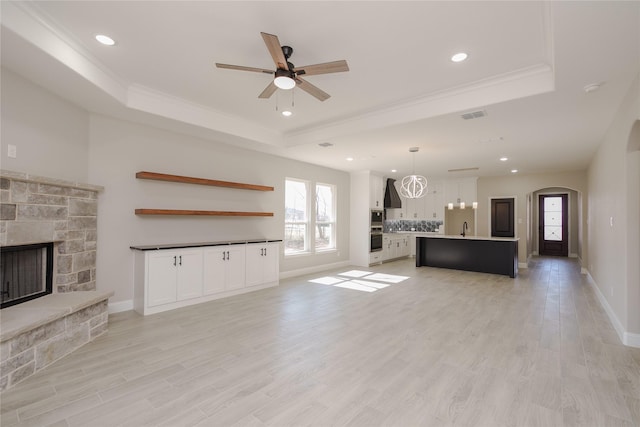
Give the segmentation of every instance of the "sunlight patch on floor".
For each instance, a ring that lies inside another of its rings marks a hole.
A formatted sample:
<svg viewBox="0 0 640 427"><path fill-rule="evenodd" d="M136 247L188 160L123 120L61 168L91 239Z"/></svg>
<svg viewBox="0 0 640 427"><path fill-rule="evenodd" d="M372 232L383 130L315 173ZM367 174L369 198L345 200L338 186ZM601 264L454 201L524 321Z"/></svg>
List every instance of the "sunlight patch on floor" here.
<svg viewBox="0 0 640 427"><path fill-rule="evenodd" d="M325 276L309 280L308 282L320 284L367 292L373 292L388 287L392 284L396 284L408 279L410 276L402 276L358 270L352 270L338 274L338 276L343 276L345 277Z"/></svg>

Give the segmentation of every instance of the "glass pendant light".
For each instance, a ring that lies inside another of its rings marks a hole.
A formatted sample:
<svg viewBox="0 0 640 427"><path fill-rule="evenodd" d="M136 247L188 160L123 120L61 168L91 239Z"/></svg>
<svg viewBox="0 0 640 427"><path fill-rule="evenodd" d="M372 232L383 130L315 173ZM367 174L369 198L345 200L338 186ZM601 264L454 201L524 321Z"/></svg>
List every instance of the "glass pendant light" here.
<svg viewBox="0 0 640 427"><path fill-rule="evenodd" d="M415 154L420 149L417 147L410 147L409 152L413 153L413 167L412 174L404 177L401 182L400 191L400 195L406 198L413 199L420 198L426 195L427 189L427 179L423 176L415 174Z"/></svg>

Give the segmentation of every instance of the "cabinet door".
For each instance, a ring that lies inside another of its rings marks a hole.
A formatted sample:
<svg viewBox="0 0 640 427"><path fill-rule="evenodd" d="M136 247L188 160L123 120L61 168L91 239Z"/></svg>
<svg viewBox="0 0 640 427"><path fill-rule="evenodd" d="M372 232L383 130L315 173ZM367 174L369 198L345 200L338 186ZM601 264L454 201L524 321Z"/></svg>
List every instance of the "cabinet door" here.
<svg viewBox="0 0 640 427"><path fill-rule="evenodd" d="M204 266L203 267L203 291L206 296L207 295L225 291L226 265L227 251L229 247L225 246L209 248L204 250L203 257Z"/></svg>
<svg viewBox="0 0 640 427"><path fill-rule="evenodd" d="M383 185L383 178L379 176L374 175L370 175L370 207L373 209L383 209L384 205L383 196L384 192Z"/></svg>
<svg viewBox="0 0 640 427"><path fill-rule="evenodd" d="M178 256L175 251L155 251L148 254L147 265L148 269L147 274L147 297L146 306L152 307L164 304L175 302L177 297L177 270Z"/></svg>
<svg viewBox="0 0 640 427"><path fill-rule="evenodd" d="M203 266L202 249L196 249L182 250L177 252L177 299L182 300L199 297L203 295Z"/></svg>
<svg viewBox="0 0 640 427"><path fill-rule="evenodd" d="M246 277L246 286L254 286L262 283L263 271L262 272L265 246L256 244L249 244L246 248L246 267L245 271Z"/></svg>
<svg viewBox="0 0 640 427"><path fill-rule="evenodd" d="M270 243L265 246L265 254L263 258L263 283L267 283L277 281L279 277L279 245L276 243Z"/></svg>
<svg viewBox="0 0 640 427"><path fill-rule="evenodd" d="M245 285L245 247L243 246L237 245L235 246L230 246L227 250L227 254L225 263L226 265L226 289L242 289Z"/></svg>

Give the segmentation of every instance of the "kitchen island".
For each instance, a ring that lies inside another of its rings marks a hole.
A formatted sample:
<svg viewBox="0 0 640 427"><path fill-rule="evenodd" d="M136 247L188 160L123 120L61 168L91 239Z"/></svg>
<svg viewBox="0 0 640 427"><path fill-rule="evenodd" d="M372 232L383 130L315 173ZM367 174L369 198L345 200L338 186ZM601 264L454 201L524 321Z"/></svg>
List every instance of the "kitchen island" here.
<svg viewBox="0 0 640 427"><path fill-rule="evenodd" d="M507 275L514 279L518 272L518 238L499 238L468 236L434 235L432 236L416 236L416 267L427 266Z"/></svg>

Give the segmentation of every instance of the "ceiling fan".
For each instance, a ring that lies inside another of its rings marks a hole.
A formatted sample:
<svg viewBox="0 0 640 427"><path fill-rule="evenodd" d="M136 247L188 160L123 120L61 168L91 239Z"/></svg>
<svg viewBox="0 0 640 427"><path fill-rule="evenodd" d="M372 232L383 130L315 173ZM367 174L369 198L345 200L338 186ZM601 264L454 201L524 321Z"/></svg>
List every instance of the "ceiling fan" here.
<svg viewBox="0 0 640 427"><path fill-rule="evenodd" d="M264 90L258 97L265 99L270 98L278 88L285 89L291 89L296 86L313 96L323 102L331 96L299 76L306 76L350 71L346 60L342 60L299 67L295 67L289 60L294 50L289 46L281 46L277 36L267 33L261 32L264 42L276 65L276 71L267 69L216 63L216 67L221 68L264 73L273 75L274 79Z"/></svg>

